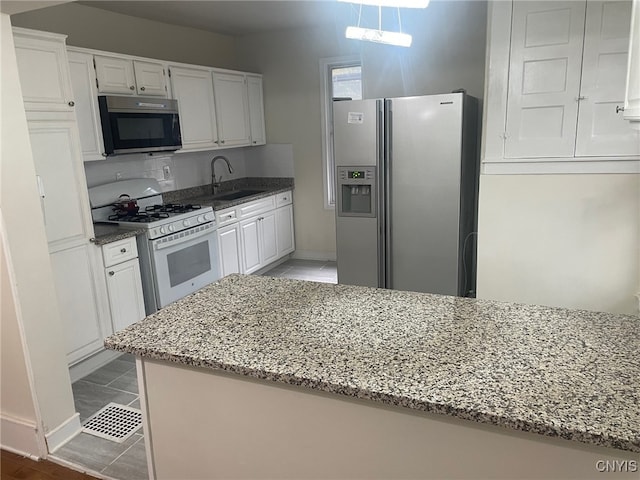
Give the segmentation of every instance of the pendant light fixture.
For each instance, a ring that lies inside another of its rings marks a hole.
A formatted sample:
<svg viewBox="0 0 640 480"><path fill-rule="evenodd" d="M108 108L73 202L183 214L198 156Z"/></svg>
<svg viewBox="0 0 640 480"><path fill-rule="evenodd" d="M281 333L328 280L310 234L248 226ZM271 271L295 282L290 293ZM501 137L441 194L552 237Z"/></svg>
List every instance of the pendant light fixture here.
<svg viewBox="0 0 640 480"><path fill-rule="evenodd" d="M410 47L412 42L412 35L402 32L402 28L400 14L400 8L426 8L430 0L363 0L359 1L339 0L338 1L349 3L358 3L360 6L357 26L347 26L345 33L346 38L405 47ZM397 10L399 30L398 32L382 30L382 7L395 7ZM378 6L378 29L364 28L360 26L363 5Z"/></svg>

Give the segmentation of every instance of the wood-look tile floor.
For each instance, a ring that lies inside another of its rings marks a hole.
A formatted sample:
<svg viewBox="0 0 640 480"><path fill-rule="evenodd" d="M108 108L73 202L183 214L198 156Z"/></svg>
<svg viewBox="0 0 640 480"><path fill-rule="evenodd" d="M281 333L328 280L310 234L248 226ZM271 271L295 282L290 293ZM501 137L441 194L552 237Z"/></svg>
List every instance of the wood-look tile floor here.
<svg viewBox="0 0 640 480"><path fill-rule="evenodd" d="M67 468L47 460L35 461L7 451L2 450L0 460L0 480L96 480L96 477Z"/></svg>
<svg viewBox="0 0 640 480"><path fill-rule="evenodd" d="M141 428L121 444L82 432L58 449L52 456L118 480L148 480L148 475L143 430ZM80 413L80 419L83 424L95 413L111 402L129 406L140 409L135 363L135 358L130 355L122 355L99 369L73 383L72 387L76 411Z"/></svg>
<svg viewBox="0 0 640 480"><path fill-rule="evenodd" d="M287 278L312 281L327 283L337 283L337 264L333 261L322 261L310 260L290 259L285 262L262 274L266 276L283 277Z"/></svg>

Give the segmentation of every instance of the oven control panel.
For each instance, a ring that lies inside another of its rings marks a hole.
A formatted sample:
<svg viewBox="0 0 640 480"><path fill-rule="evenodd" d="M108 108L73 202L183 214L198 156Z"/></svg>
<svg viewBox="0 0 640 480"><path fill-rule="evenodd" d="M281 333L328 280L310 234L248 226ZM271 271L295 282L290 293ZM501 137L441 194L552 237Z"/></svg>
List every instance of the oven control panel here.
<svg viewBox="0 0 640 480"><path fill-rule="evenodd" d="M159 226L155 226L149 230L148 235L150 239L154 239L186 230L196 226L211 223L215 226L215 213L210 209L209 211L192 215L178 220L168 221Z"/></svg>

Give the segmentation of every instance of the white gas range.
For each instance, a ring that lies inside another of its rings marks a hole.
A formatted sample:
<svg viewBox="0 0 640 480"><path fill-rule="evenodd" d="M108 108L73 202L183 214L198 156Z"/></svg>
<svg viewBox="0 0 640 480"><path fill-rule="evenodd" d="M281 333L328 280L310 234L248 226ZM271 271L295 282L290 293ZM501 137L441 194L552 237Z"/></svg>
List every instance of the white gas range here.
<svg viewBox="0 0 640 480"><path fill-rule="evenodd" d="M93 222L112 223L124 228L146 228L146 232L137 239L146 311L147 315L219 279L220 274L215 216L212 207L188 204L164 204L158 182L154 179L130 179L89 188Z"/></svg>

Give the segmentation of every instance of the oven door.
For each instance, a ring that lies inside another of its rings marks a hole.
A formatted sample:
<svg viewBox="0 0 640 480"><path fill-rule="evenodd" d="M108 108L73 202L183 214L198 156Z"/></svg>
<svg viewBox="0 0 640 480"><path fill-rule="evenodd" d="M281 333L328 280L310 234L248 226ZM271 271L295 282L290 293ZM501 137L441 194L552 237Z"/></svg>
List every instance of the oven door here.
<svg viewBox="0 0 640 480"><path fill-rule="evenodd" d="M211 223L198 226L188 230L154 240L149 240L154 271L157 308L161 308L219 279L220 275L218 256L218 243L215 225Z"/></svg>

